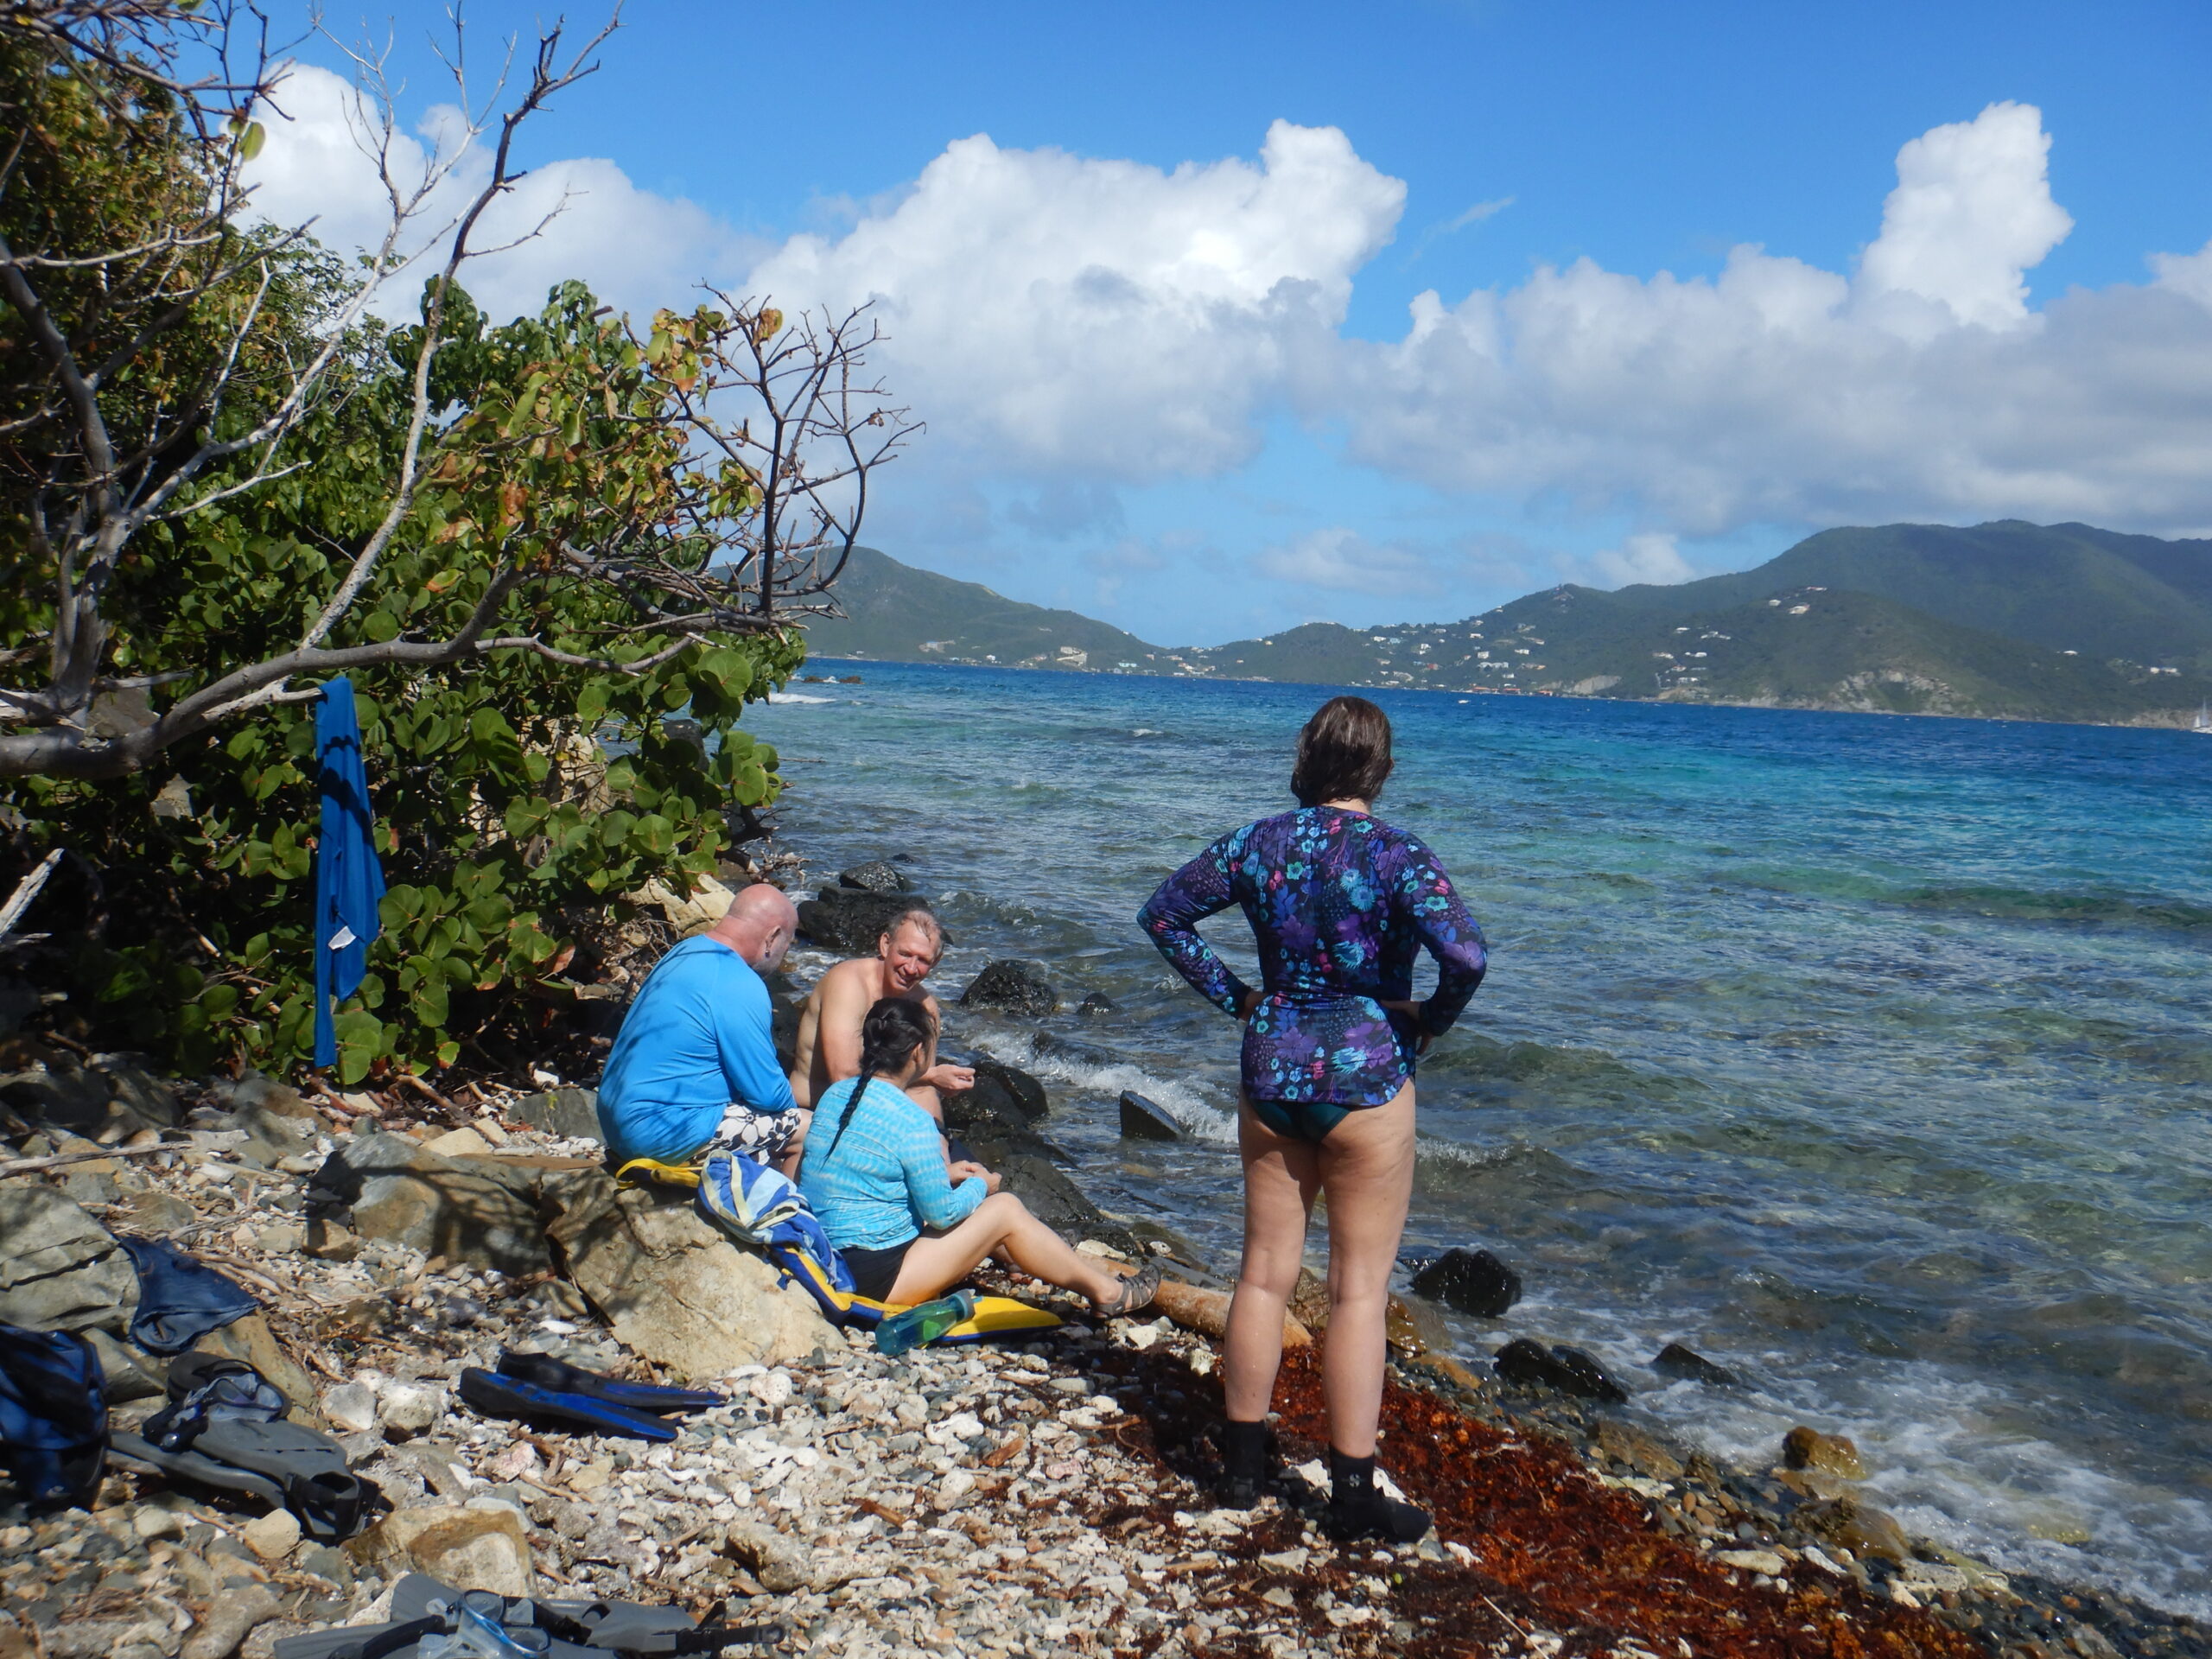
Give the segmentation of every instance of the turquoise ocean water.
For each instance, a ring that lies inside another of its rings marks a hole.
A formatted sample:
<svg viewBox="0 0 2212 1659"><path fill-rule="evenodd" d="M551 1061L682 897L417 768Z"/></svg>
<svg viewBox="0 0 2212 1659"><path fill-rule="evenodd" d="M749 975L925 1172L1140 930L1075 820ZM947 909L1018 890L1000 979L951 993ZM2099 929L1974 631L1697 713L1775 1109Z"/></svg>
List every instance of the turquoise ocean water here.
<svg viewBox="0 0 2212 1659"><path fill-rule="evenodd" d="M1438 849L1492 944L1491 976L1420 1077L1423 1156L1408 1244L1485 1244L1520 1268L1529 1294L1505 1320L1453 1322L1459 1352L1477 1362L1519 1333L1588 1346L1637 1389L1636 1408L1693 1441L1764 1467L1793 1422L1853 1435L1873 1469L1868 1497L1911 1525L1998 1563L2121 1588L2175 1610L2212 1618L2212 741L2182 733L1387 692L1401 763L1380 810ZM854 664L861 686L805 686L748 719L785 756L784 834L826 880L845 861L901 853L957 937L936 985L949 1000L993 956L1045 961L1068 1007L1098 990L1119 1012L1027 1027L965 1021L965 1037L1031 1063L1054 1087L1054 1135L1102 1204L1174 1225L1230 1270L1239 1224L1231 1150L1236 1028L1183 988L1134 928L1133 912L1161 876L1221 831L1284 808L1294 733L1325 693L1312 688ZM1741 1394L1664 1382L1644 1364L1666 1340L1681 1340L1751 1378ZM1166 1147L1117 1141L1113 1102L1128 1087L1166 1104L1196 1138ZM1249 937L1233 913L1207 931L1249 972Z"/></svg>

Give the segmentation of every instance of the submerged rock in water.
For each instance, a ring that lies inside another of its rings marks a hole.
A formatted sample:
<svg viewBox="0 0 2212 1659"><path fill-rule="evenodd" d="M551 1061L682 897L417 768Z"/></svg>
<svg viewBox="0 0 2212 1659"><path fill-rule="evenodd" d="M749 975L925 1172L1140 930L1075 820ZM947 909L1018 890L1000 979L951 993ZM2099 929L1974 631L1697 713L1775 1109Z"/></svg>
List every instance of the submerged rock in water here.
<svg viewBox="0 0 2212 1659"><path fill-rule="evenodd" d="M1804 1425L1793 1427L1783 1440L1783 1461L1788 1469L1819 1471L1850 1480L1864 1480L1868 1471L1854 1442L1846 1436L1823 1434Z"/></svg>
<svg viewBox="0 0 2212 1659"><path fill-rule="evenodd" d="M1032 961L1008 959L989 963L961 994L960 1001L962 1007L1006 1012L1033 1018L1041 1018L1053 1014L1058 1007L1058 996L1045 976L1043 965Z"/></svg>
<svg viewBox="0 0 2212 1659"><path fill-rule="evenodd" d="M912 893L876 892L857 887L826 887L820 889L816 898L798 904L799 931L814 944L849 955L874 954L880 936L893 918L911 907L929 908L925 900Z"/></svg>
<svg viewBox="0 0 2212 1659"><path fill-rule="evenodd" d="M1679 1380L1694 1381L1712 1386L1732 1387L1740 1385L1740 1379L1730 1369L1707 1359L1680 1343L1669 1343L1650 1362L1651 1369L1661 1375Z"/></svg>
<svg viewBox="0 0 2212 1659"><path fill-rule="evenodd" d="M1176 1141L1185 1138L1181 1126L1166 1110L1138 1092L1124 1091L1119 1097L1120 1132L1122 1138L1160 1141Z"/></svg>
<svg viewBox="0 0 2212 1659"><path fill-rule="evenodd" d="M1087 1238L1099 1239L1137 1260L1146 1255L1142 1244L1126 1228L1105 1217L1058 1166L1052 1146L1031 1126L1047 1111L1048 1102L1042 1085L1027 1073L983 1054L962 1058L977 1071L975 1088L944 1098L945 1133L966 1142L975 1159L1004 1176L1006 1189L1017 1194L1034 1215L1072 1243Z"/></svg>
<svg viewBox="0 0 2212 1659"><path fill-rule="evenodd" d="M1494 1357L1494 1367L1499 1378L1520 1385L1544 1389L1616 1403L1624 1403L1630 1395L1593 1357L1580 1349L1567 1345L1549 1347L1532 1338L1522 1338L1507 1344Z"/></svg>
<svg viewBox="0 0 2212 1659"><path fill-rule="evenodd" d="M1586 1397L1624 1404L1629 1397L1627 1389L1611 1376L1595 1357L1580 1348L1557 1344L1552 1349L1553 1357L1570 1378L1569 1390Z"/></svg>
<svg viewBox="0 0 2212 1659"><path fill-rule="evenodd" d="M880 893L906 893L914 891L914 883L888 862L877 859L839 872L838 881L842 887Z"/></svg>
<svg viewBox="0 0 2212 1659"><path fill-rule="evenodd" d="M1461 1313L1484 1318L1499 1318L1522 1299L1523 1287L1520 1275L1487 1249L1455 1247L1414 1274L1409 1286L1417 1294L1440 1300Z"/></svg>
<svg viewBox="0 0 2212 1659"><path fill-rule="evenodd" d="M1679 1478L1688 1466L1684 1456L1643 1430L1609 1418L1599 1422L1594 1434L1596 1448L1605 1456L1623 1465L1641 1477L1666 1480Z"/></svg>
<svg viewBox="0 0 2212 1659"><path fill-rule="evenodd" d="M1088 1018L1103 1016L1117 1012L1117 1007L1111 999L1101 993L1093 992L1085 995L1076 1009L1078 1015Z"/></svg>
<svg viewBox="0 0 2212 1659"><path fill-rule="evenodd" d="M1793 1523L1807 1533L1848 1548L1859 1555L1878 1554L1900 1563L1914 1558L1910 1541L1898 1522L1885 1512L1845 1497L1804 1504L1792 1516Z"/></svg>

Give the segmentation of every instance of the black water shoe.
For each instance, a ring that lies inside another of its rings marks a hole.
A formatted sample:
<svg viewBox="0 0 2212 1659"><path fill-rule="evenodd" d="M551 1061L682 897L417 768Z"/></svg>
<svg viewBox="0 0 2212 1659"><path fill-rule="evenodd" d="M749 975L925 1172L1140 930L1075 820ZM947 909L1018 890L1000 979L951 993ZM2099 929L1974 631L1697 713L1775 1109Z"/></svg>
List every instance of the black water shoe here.
<svg viewBox="0 0 2212 1659"><path fill-rule="evenodd" d="M1332 1448L1329 1456L1333 1492L1322 1522L1326 1532L1339 1542L1373 1539L1391 1543L1416 1542L1430 1530L1431 1516L1414 1505L1389 1497L1376 1485L1375 1458L1351 1459Z"/></svg>
<svg viewBox="0 0 2212 1659"><path fill-rule="evenodd" d="M1267 1485L1274 1449L1274 1438L1265 1422L1224 1421L1218 1439L1224 1468L1215 1491L1224 1508L1249 1510L1257 1503Z"/></svg>

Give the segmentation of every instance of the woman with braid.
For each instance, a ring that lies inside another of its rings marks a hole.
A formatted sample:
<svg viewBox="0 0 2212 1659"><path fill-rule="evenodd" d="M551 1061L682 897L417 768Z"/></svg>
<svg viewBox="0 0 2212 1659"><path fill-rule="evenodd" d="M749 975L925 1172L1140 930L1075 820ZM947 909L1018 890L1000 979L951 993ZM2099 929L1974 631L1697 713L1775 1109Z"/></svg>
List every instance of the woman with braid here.
<svg viewBox="0 0 2212 1659"><path fill-rule="evenodd" d="M860 1071L830 1085L817 1097L798 1179L801 1189L854 1275L857 1294L873 1300L912 1305L934 1299L967 1276L987 1255L1089 1299L1102 1316L1128 1314L1149 1304L1159 1285L1158 1268L1147 1264L1126 1281L1078 1254L1001 1185L1001 1177L971 1162L945 1163L937 1123L907 1091L935 1065L936 1023L922 1005L890 996L874 1003L862 1022Z"/></svg>

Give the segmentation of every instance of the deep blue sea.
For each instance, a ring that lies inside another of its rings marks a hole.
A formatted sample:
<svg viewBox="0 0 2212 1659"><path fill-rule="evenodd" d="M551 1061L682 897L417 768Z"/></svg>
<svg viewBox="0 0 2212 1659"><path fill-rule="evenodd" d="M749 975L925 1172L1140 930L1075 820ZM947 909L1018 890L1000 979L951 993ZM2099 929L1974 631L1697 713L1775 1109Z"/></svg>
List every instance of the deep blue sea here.
<svg viewBox="0 0 2212 1659"><path fill-rule="evenodd" d="M1636 1407L1681 1436L1762 1469L1795 1422L1853 1435L1871 1465L1870 1501L1994 1564L2109 1585L2203 1618L2212 1611L2212 741L2185 733L1406 692L1375 694L1395 722L1399 770L1377 809L1437 849L1492 945L1491 977L1420 1074L1423 1157L1408 1245L1484 1244L1520 1268L1529 1295L1504 1320L1454 1322L1453 1342L1471 1363L1523 1332L1591 1348L1637 1390ZM936 983L947 1001L995 956L1045 962L1067 1006L1103 991L1119 1012L1027 1027L965 1020L962 1037L1031 1064L1054 1089L1053 1135L1106 1207L1166 1222L1233 1272L1239 1219L1230 1125L1238 1031L1172 976L1132 923L1160 878L1224 830L1288 807L1289 754L1316 688L965 669L816 664L863 684L801 685L747 721L784 754L783 836L823 880L858 859L901 854L957 938ZM1133 1086L1169 1107L1196 1137L1167 1147L1118 1141L1115 1097ZM1740 1394L1663 1382L1646 1363L1669 1340L1682 1341L1752 1379ZM1207 932L1249 971L1249 935L1233 912Z"/></svg>

